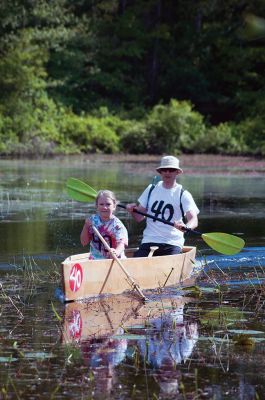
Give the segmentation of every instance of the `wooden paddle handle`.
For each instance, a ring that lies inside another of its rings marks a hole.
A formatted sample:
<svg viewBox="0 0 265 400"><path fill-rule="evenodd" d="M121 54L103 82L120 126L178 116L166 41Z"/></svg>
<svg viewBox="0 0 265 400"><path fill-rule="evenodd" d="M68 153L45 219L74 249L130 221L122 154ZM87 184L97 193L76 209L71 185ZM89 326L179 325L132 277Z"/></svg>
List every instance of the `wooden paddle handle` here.
<svg viewBox="0 0 265 400"><path fill-rule="evenodd" d="M147 299L142 292L139 286L130 275L123 265L119 258L114 254L111 252L111 248L109 245L100 233L95 226L92 226L92 228L95 233L99 238L105 247L111 254L111 255L119 265L127 277L131 284L133 288L137 290L138 294L139 294L145 302Z"/></svg>

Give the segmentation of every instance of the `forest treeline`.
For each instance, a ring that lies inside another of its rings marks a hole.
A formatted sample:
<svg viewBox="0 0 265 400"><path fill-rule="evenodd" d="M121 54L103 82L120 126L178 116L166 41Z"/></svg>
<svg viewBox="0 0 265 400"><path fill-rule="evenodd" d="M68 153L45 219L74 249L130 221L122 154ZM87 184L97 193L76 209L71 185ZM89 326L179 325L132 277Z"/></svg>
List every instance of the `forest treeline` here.
<svg viewBox="0 0 265 400"><path fill-rule="evenodd" d="M22 155L45 156L61 153L65 154L87 152L150 154L175 153L205 153L265 155L265 43L264 0L228 0L222 1L202 0L0 0L0 155Z"/></svg>

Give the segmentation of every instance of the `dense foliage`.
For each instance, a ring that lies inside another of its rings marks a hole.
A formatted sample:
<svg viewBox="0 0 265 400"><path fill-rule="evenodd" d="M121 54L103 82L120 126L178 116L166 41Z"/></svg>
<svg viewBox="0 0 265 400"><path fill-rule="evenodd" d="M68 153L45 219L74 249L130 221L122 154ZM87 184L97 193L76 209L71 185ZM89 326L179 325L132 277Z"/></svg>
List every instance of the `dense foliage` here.
<svg viewBox="0 0 265 400"><path fill-rule="evenodd" d="M231 0L222 1L202 0L37 0L2 0L0 4L0 155L47 155L59 153L90 152L116 153L120 152L160 154L164 153L195 152L265 155L265 73L265 39L264 0L245 1Z"/></svg>

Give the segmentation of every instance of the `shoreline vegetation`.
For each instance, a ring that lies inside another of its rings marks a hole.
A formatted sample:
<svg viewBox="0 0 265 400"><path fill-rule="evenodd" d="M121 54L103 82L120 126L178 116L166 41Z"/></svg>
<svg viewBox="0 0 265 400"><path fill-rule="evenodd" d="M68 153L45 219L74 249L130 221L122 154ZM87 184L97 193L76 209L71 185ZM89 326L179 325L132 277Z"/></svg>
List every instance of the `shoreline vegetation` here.
<svg viewBox="0 0 265 400"><path fill-rule="evenodd" d="M265 14L263 1L257 0L239 5L237 1L216 2L158 1L135 2L114 0L93 2L62 0L47 1L31 2L1 0L0 45L0 156L13 156L47 157L62 154L90 154L94 153L113 154L184 154L265 155L265 141L264 90L265 86L264 63Z"/></svg>
<svg viewBox="0 0 265 400"><path fill-rule="evenodd" d="M50 99L53 104L53 111L47 110L33 109L30 116L25 111L14 118L3 116L0 108L0 156L12 156L49 157L54 155L83 154L91 154L95 153L106 154L155 154L160 155L166 153L240 155L248 155L261 156L265 155L264 123L263 116L257 116L252 120L238 122L222 122L217 125L211 125L202 114L194 110L194 106L188 101L180 101L172 98L167 105L157 104L150 110L142 110L143 115L138 118L111 113L105 106L94 112L78 115L63 106L59 107Z"/></svg>

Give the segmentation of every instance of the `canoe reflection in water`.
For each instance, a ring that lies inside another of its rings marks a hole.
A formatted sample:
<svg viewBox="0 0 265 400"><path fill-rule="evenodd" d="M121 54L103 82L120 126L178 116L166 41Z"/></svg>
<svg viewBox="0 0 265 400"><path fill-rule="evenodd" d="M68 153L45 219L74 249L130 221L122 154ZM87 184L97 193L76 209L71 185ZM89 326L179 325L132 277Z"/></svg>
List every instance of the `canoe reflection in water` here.
<svg viewBox="0 0 265 400"><path fill-rule="evenodd" d="M181 296L157 297L144 305L137 297L119 295L104 298L100 300L94 300L66 304L62 340L64 344L75 343L82 350L82 357L93 373L94 377L95 391L111 393L117 381L116 367L126 359L126 364L135 362L136 352L140 363L145 366L160 386L161 392L169 394L178 392L178 383L180 375L176 365L187 360L191 354L198 337L197 322L186 322L184 316L184 306L191 300Z"/></svg>

